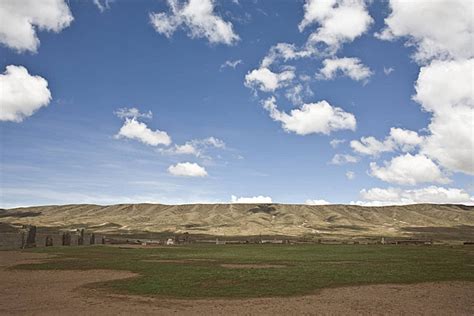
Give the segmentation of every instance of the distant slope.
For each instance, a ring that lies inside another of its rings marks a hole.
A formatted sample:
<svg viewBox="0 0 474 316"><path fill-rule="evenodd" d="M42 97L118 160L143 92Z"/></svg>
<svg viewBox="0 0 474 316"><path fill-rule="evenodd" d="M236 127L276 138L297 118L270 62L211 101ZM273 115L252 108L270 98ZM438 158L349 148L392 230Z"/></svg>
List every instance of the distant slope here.
<svg viewBox="0 0 474 316"><path fill-rule="evenodd" d="M254 204L204 204L182 205L140 204L125 204L106 206L80 204L80 205L46 206L0 210L0 222L8 223L29 224L50 227L76 227L85 226L98 232L120 233L133 232L168 232L233 236L272 235L301 236L305 235L322 236L407 236L419 231L429 234L435 231L465 234L468 239L474 232L474 207L459 205L436 205L424 204L401 206L375 207L366 207L346 205L326 205L322 206L271 204L260 205Z"/></svg>

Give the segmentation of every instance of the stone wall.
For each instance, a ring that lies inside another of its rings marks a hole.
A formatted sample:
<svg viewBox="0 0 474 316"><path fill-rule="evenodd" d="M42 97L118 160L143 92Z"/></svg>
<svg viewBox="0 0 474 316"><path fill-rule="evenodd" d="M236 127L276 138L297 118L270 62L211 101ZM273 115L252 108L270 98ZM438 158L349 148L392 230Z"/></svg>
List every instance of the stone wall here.
<svg viewBox="0 0 474 316"><path fill-rule="evenodd" d="M15 232L0 232L0 250L4 250L19 249L25 244L28 232L24 231L19 231ZM64 231L54 231L48 230L46 231L39 229L36 234L35 243L37 247L46 247L46 240L48 236L52 238L53 246L62 246L63 238ZM75 232L70 232L71 241L70 246L78 246L80 234ZM91 244L91 237L92 233L85 233L83 240L83 245L86 246ZM94 234L94 238L95 244L102 244L102 235Z"/></svg>

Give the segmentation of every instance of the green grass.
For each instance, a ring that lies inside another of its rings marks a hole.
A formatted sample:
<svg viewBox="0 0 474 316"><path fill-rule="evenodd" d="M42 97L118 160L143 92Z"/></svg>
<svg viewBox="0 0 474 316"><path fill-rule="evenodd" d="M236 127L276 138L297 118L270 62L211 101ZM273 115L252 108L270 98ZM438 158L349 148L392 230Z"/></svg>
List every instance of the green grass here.
<svg viewBox="0 0 474 316"><path fill-rule="evenodd" d="M14 269L48 269L73 270L102 269L125 270L138 273L140 277L95 284L94 287L105 288L114 292L144 295L155 295L167 297L190 298L224 297L231 298L273 296L288 296L312 293L321 288L360 284L390 283L411 283L431 281L463 280L474 281L474 247L416 246L345 245L194 245L176 247L141 249L124 249L102 246L80 247L57 247L37 249L32 251L55 254L59 256L41 264L18 265ZM283 268L255 269L232 269L221 267L222 263L278 264L287 266ZM160 260L207 259L215 261L193 261L181 263L147 262L146 260Z"/></svg>

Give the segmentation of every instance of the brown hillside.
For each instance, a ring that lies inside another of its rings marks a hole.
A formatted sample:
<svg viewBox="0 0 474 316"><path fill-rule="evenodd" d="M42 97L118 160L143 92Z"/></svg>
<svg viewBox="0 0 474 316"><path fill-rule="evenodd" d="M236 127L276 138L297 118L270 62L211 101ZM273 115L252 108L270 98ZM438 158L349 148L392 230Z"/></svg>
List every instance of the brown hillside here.
<svg viewBox="0 0 474 316"><path fill-rule="evenodd" d="M264 205L248 204L204 204L182 205L140 204L126 204L106 206L80 205L45 206L0 210L0 222L8 223L29 224L46 227L74 227L83 226L98 232L109 233L164 232L218 235L217 236L279 235L294 236L411 236L415 234L444 236L449 239L453 238L470 239L474 238L474 207L459 205L437 205L423 204L402 206L368 207L345 205L326 205L322 206L269 204Z"/></svg>

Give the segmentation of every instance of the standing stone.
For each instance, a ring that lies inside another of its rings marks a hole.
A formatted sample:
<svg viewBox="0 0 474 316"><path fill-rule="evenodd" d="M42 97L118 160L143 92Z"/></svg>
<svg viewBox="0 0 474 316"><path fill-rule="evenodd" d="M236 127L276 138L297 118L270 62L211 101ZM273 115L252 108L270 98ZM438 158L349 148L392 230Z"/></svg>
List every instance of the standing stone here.
<svg viewBox="0 0 474 316"><path fill-rule="evenodd" d="M64 232L62 236L62 245L65 246L70 246L71 242L71 236L69 232Z"/></svg>
<svg viewBox="0 0 474 316"><path fill-rule="evenodd" d="M27 233L27 236L25 248L32 248L36 247L36 226L30 226Z"/></svg>
<svg viewBox="0 0 474 316"><path fill-rule="evenodd" d="M102 236L101 242L102 244L106 244L106 241L104 236Z"/></svg>
<svg viewBox="0 0 474 316"><path fill-rule="evenodd" d="M80 234L78 238L78 245L83 245L84 243L84 229L81 229L80 232Z"/></svg>
<svg viewBox="0 0 474 316"><path fill-rule="evenodd" d="M46 235L45 244L46 247L53 246L53 239L49 234L47 237Z"/></svg>
<svg viewBox="0 0 474 316"><path fill-rule="evenodd" d="M90 237L90 244L93 245L95 244L95 235L93 232Z"/></svg>
<svg viewBox="0 0 474 316"><path fill-rule="evenodd" d="M26 244L26 232L24 228L22 228L21 233L21 249L24 249Z"/></svg>
<svg viewBox="0 0 474 316"><path fill-rule="evenodd" d="M184 232L186 233L183 233L183 242L185 243L189 243L190 241L189 233L188 232Z"/></svg>

